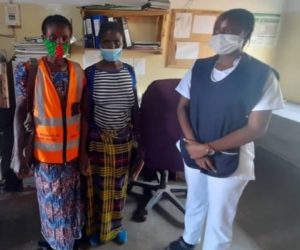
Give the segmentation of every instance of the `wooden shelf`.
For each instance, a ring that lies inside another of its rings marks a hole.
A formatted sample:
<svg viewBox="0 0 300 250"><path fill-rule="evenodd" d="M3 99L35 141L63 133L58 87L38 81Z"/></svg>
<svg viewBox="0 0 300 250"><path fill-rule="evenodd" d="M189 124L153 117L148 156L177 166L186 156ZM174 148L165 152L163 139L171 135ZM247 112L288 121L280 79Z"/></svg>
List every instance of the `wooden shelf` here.
<svg viewBox="0 0 300 250"><path fill-rule="evenodd" d="M160 43L162 45L158 49L138 48L126 48L131 51L136 51L147 52L157 54L163 54L164 43L166 36L166 26L169 10L122 10L108 9L86 8L82 8L81 13L83 18L89 18L96 15L101 15L111 17L122 17L126 18L128 22L129 32L131 33L130 27L137 32L132 36L134 40L141 41L151 41ZM149 33L145 33L145 27L148 28L149 24L156 28L152 32L151 28Z"/></svg>
<svg viewBox="0 0 300 250"><path fill-rule="evenodd" d="M161 47L157 49L148 49L144 48L146 49L134 48L125 48L122 50L136 52L147 53L158 54L162 54L162 49ZM97 50L97 51L100 49L92 48L84 48L84 46L83 45L79 46L84 50Z"/></svg>
<svg viewBox="0 0 300 250"><path fill-rule="evenodd" d="M137 17L154 16L152 17L159 16L163 16L169 14L169 11L167 10L116 10L108 9L110 10L102 9L96 9L82 8L81 11L84 17L88 17L99 14L114 17Z"/></svg>
<svg viewBox="0 0 300 250"><path fill-rule="evenodd" d="M147 52L155 54L162 54L162 48L160 47L157 49L151 49L143 48L145 49L137 48L126 48L126 50L131 51L142 52L147 53Z"/></svg>

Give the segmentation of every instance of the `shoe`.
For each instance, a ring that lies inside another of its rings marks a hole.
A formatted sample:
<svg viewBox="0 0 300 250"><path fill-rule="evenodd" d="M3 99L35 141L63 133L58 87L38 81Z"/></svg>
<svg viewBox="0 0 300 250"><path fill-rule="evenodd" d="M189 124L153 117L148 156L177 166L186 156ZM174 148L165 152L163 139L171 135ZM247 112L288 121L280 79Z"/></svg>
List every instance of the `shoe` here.
<svg viewBox="0 0 300 250"><path fill-rule="evenodd" d="M99 244L99 239L97 234L94 234L89 237L89 242L90 246L95 247Z"/></svg>
<svg viewBox="0 0 300 250"><path fill-rule="evenodd" d="M128 234L126 230L125 229L121 229L119 233L117 235L115 239L118 244L124 244L128 242Z"/></svg>
<svg viewBox="0 0 300 250"><path fill-rule="evenodd" d="M192 245L185 242L181 236L178 240L171 242L169 246L165 249L168 250L190 250L195 248L195 245Z"/></svg>

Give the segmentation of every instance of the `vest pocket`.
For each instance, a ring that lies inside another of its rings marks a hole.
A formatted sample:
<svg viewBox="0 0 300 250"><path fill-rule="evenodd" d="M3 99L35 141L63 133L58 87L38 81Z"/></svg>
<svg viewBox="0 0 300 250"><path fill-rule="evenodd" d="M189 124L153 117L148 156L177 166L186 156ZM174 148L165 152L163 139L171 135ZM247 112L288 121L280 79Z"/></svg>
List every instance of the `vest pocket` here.
<svg viewBox="0 0 300 250"><path fill-rule="evenodd" d="M211 160L217 171L215 174L216 176L223 177L229 176L235 172L239 164L239 153L235 154L225 154L221 152L216 152L216 154L210 157Z"/></svg>

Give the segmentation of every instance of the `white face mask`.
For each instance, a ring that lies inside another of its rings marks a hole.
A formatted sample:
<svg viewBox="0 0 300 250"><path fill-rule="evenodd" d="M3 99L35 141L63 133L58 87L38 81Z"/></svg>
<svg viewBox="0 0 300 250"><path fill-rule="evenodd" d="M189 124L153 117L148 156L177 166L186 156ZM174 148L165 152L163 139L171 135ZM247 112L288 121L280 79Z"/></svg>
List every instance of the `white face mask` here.
<svg viewBox="0 0 300 250"><path fill-rule="evenodd" d="M209 44L214 50L217 54L222 55L230 54L231 53L237 50L242 50L244 40L241 36L237 35L225 34L218 34L212 36L210 41Z"/></svg>

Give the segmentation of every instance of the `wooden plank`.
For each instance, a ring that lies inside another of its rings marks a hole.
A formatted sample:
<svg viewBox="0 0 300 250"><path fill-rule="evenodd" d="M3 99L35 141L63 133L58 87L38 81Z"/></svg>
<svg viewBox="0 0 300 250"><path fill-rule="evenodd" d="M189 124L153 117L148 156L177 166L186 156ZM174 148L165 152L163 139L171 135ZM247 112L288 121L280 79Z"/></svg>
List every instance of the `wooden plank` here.
<svg viewBox="0 0 300 250"><path fill-rule="evenodd" d="M0 63L0 108L9 108L10 106L9 97L9 93L7 73L7 67L6 63Z"/></svg>
<svg viewBox="0 0 300 250"><path fill-rule="evenodd" d="M149 16L163 16L168 14L170 12L167 10L139 10L141 11L135 10L112 10L92 9L84 9L83 7L82 12L82 13L84 17L88 17L99 14L113 17L127 17L134 16L138 17Z"/></svg>

